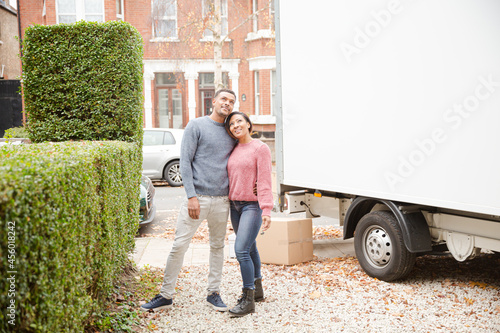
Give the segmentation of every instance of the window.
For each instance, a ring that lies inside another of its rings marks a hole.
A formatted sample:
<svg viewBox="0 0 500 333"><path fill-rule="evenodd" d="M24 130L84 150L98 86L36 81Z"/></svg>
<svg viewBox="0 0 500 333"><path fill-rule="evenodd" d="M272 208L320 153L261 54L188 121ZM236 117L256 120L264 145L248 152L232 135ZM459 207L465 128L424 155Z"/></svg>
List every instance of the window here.
<svg viewBox="0 0 500 333"><path fill-rule="evenodd" d="M174 145L176 142L171 132L167 131L149 131L145 130L144 133L143 144L144 146L167 145Z"/></svg>
<svg viewBox="0 0 500 333"><path fill-rule="evenodd" d="M163 141L164 133L162 132L144 131L143 145L146 146L163 145Z"/></svg>
<svg viewBox="0 0 500 333"><path fill-rule="evenodd" d="M215 77L214 73L200 73L199 76L199 84L200 88L214 88L214 85ZM228 73L223 71L222 76L222 82L225 87L228 87Z"/></svg>
<svg viewBox="0 0 500 333"><path fill-rule="evenodd" d="M156 38L164 38L177 39L177 4L176 0L153 0L152 6L153 14L152 12L153 22L153 36Z"/></svg>
<svg viewBox="0 0 500 333"><path fill-rule="evenodd" d="M103 0L79 0L81 1L73 0L57 0L56 5L57 17L58 23L74 23L81 20L91 21L104 22Z"/></svg>
<svg viewBox="0 0 500 333"><path fill-rule="evenodd" d="M157 85L177 85L177 79L174 73L157 73L155 76Z"/></svg>
<svg viewBox="0 0 500 333"><path fill-rule="evenodd" d="M254 88L255 94L254 98L255 102L255 115L259 115L260 113L260 86L259 73L260 72L256 71L254 73Z"/></svg>
<svg viewBox="0 0 500 333"><path fill-rule="evenodd" d="M221 0L221 14L220 12L221 19L221 35L225 37L228 33L228 12L227 8L228 4L227 0ZM214 0L203 0L203 16L204 18L208 16L213 18L214 14ZM212 26L205 29L204 36L206 38L213 38L213 32L214 28Z"/></svg>
<svg viewBox="0 0 500 333"><path fill-rule="evenodd" d="M116 11L117 15L116 16L118 20L124 20L124 7L123 0L116 0Z"/></svg>

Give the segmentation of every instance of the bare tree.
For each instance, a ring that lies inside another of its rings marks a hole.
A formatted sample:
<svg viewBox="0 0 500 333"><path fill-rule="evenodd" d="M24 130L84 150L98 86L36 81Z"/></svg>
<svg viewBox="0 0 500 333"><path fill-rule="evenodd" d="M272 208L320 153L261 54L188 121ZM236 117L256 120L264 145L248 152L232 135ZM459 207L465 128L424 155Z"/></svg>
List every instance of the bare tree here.
<svg viewBox="0 0 500 333"><path fill-rule="evenodd" d="M212 24L207 28L213 30L214 59L215 66L214 83L216 90L224 88L222 80L222 50L224 44L232 33L237 30L245 24L259 15L263 11L269 9L273 0L269 0L266 6L256 11L242 19L237 26L234 27L224 35L222 33L222 23L221 16L223 12L222 4L222 0L209 0L213 2L213 10L209 13Z"/></svg>
<svg viewBox="0 0 500 333"><path fill-rule="evenodd" d="M190 53L206 54L211 48L208 47L213 45L214 73L214 84L216 90L224 87L222 76L222 70L223 48L225 43L233 33L265 11L270 9L273 0L268 0L267 5L249 15L247 11L232 0L226 0L231 2L231 9L236 11L235 15L239 16L238 24L228 31L225 26L227 23L227 7L223 5L223 0L204 0L198 2L198 7L194 6L192 1L184 1L178 0L179 2L177 15L182 15L186 23L178 27L179 39L187 45ZM153 11L152 16L153 29L158 32L167 31L172 28L164 19L176 2L172 0L153 0ZM199 40L201 36L209 31L212 38L205 40L204 46L200 46ZM199 7L202 3L202 8Z"/></svg>

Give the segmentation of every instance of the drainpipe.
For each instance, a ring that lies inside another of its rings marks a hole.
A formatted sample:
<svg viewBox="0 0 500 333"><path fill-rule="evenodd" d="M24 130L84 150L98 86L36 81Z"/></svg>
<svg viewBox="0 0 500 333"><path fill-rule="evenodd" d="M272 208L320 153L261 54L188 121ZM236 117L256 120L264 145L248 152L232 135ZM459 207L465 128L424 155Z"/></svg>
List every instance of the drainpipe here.
<svg viewBox="0 0 500 333"><path fill-rule="evenodd" d="M22 58L22 35L21 24L20 5L20 0L17 0L17 13L18 27L18 31L20 48L20 52L21 60ZM21 61L21 68L22 66L22 60Z"/></svg>
<svg viewBox="0 0 500 333"><path fill-rule="evenodd" d="M19 49L20 54L21 70L21 77L22 77L23 67L22 58L23 54L22 43L23 38L22 37L21 21L20 6L20 0L17 0L17 11L18 29L19 43L20 51ZM26 124L27 119L24 107L24 98L21 99L22 103L23 127L27 125ZM21 95L23 95L22 90L22 78L21 80Z"/></svg>

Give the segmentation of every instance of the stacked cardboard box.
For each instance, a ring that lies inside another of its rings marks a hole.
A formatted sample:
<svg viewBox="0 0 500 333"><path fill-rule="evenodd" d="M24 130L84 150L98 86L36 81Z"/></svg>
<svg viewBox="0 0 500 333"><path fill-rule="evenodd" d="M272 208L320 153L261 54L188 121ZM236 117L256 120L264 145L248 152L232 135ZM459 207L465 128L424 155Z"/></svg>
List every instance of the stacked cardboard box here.
<svg viewBox="0 0 500 333"><path fill-rule="evenodd" d="M313 259L312 226L312 220L308 218L299 219L295 218L272 218L271 226L263 235L259 234L257 238L257 245L262 263L291 265L311 260Z"/></svg>

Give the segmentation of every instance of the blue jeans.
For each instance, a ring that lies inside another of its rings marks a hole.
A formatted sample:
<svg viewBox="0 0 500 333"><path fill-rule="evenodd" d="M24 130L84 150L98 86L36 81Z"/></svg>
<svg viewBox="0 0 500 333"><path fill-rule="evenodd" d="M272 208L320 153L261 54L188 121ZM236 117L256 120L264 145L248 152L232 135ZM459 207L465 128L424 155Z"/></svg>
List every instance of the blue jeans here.
<svg viewBox="0 0 500 333"><path fill-rule="evenodd" d="M236 234L235 247L235 253L240 266L241 273L243 281L243 288L254 289L254 280L261 277L261 263L256 244L256 239L262 224L262 212L257 201L230 201L230 208L231 223Z"/></svg>

